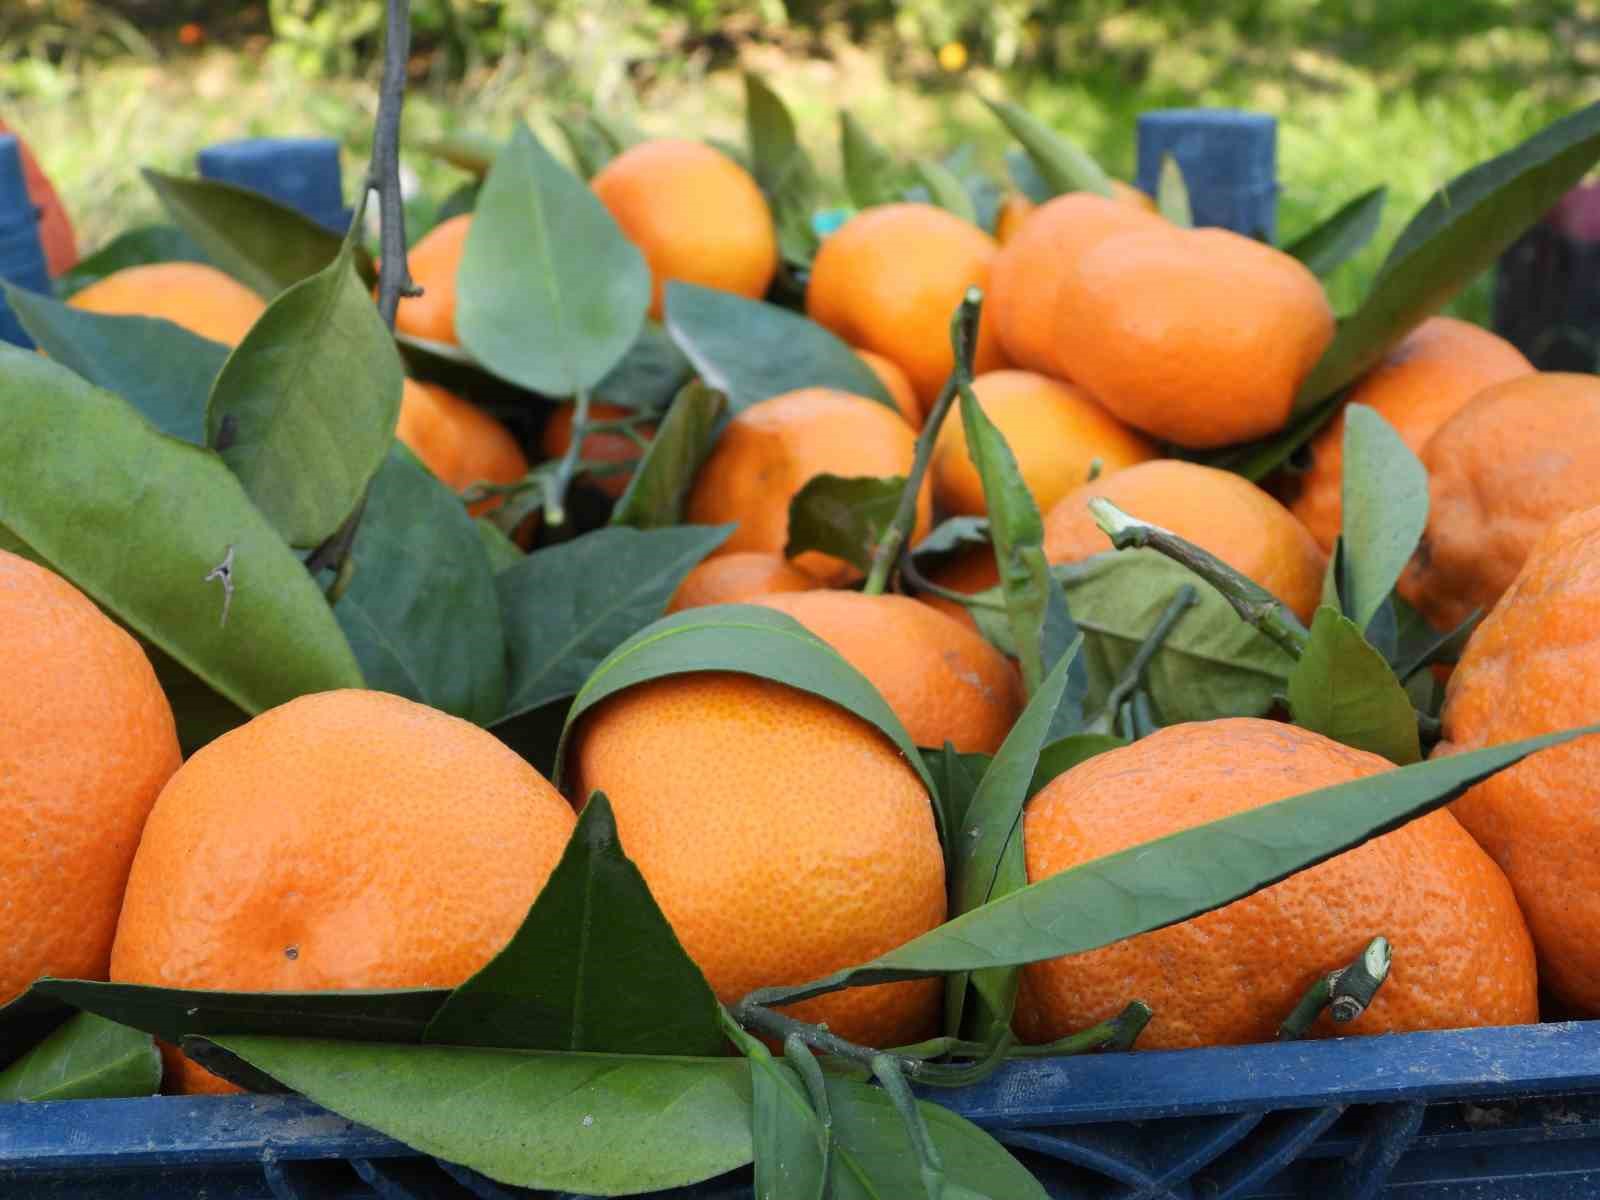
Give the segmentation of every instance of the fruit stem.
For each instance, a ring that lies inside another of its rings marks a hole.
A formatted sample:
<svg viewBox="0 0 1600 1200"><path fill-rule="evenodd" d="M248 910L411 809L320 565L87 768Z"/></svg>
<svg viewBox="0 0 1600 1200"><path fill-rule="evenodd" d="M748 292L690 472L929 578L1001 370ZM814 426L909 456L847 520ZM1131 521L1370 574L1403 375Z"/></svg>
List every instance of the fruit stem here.
<svg viewBox="0 0 1600 1200"><path fill-rule="evenodd" d="M550 526L558 527L565 523L565 496L575 474L580 460L582 445L589 433L590 392L581 388L575 395L572 432L569 443L557 465L554 475L547 480L544 503L546 519Z"/></svg>
<svg viewBox="0 0 1600 1200"><path fill-rule="evenodd" d="M1108 694L1102 711L1086 728L1086 732L1110 733L1124 702L1138 689L1150 662L1185 611L1198 601L1198 594L1192 585L1185 584L1178 589L1162 614Z"/></svg>
<svg viewBox="0 0 1600 1200"><path fill-rule="evenodd" d="M1331 1019L1338 1023L1348 1023L1363 1013L1388 975L1392 958L1391 944L1382 935L1373 938L1353 962L1318 978L1307 990L1278 1031L1279 1041L1296 1040L1304 1036L1324 1010L1328 1008Z"/></svg>
<svg viewBox="0 0 1600 1200"><path fill-rule="evenodd" d="M1142 1000L1133 1000L1117 1016L1053 1042L1044 1044L1017 1047L1010 1053L1012 1058L1037 1058L1067 1056L1095 1050L1120 1051L1130 1050L1153 1016L1151 1008Z"/></svg>
<svg viewBox="0 0 1600 1200"><path fill-rule="evenodd" d="M1223 595L1242 618L1298 660L1309 639L1309 632L1281 600L1212 554L1165 529L1130 516L1108 500L1098 496L1088 502L1090 513L1118 550L1149 547L1188 568Z"/></svg>
<svg viewBox="0 0 1600 1200"><path fill-rule="evenodd" d="M895 1059L889 1053L874 1054L870 1064L872 1072L894 1105L904 1124L918 1162L924 1190L929 1200L941 1200L947 1193L945 1174L941 1156L931 1137L914 1093Z"/></svg>
<svg viewBox="0 0 1600 1200"><path fill-rule="evenodd" d="M917 440L912 468L906 480L895 515L873 549L869 572L863 591L870 596L884 592L892 571L909 542L916 520L917 501L940 428L954 403L963 380L970 380L983 294L979 289L969 288L951 319L950 333L955 359L952 371L928 415Z"/></svg>

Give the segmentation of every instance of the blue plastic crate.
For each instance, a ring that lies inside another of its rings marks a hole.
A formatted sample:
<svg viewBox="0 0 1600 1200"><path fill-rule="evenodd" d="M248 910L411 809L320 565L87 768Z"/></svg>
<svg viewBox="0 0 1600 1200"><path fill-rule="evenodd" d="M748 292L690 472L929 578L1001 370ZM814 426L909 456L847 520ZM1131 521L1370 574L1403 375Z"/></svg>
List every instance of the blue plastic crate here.
<svg viewBox="0 0 1600 1200"><path fill-rule="evenodd" d="M1320 1200L1573 1200L1600 1196L1600 1021L1178 1052L1153 1052L1012 1063L980 1086L931 1094L1010 1145L1057 1197L1096 1200L1233 1200L1304 1197ZM253 1096L69 1102L0 1107L0 1197L301 1198L308 1200L535 1196L430 1158L293 1096ZM671 1194L671 1200L748 1200L747 1172Z"/></svg>

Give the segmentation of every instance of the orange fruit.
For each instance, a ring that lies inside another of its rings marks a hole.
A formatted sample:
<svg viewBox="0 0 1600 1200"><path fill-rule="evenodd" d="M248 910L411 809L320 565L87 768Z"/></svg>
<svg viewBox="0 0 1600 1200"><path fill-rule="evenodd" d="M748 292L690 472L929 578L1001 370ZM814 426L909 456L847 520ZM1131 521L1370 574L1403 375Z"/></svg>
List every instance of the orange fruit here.
<svg viewBox="0 0 1600 1200"><path fill-rule="evenodd" d="M685 948L723 1003L733 1003L757 987L805 982L870 959L940 924L946 911L943 859L928 791L891 741L867 722L815 695L746 675L704 671L658 679L611 696L582 718L573 750L571 794L582 799L601 789L613 805L620 839ZM879 1046L907 1044L932 1034L938 1019L943 984L930 980L845 990L787 1008L798 1019L823 1022L845 1039Z"/></svg>
<svg viewBox="0 0 1600 1200"><path fill-rule="evenodd" d="M1539 539L1513 583L1473 635L1448 684L1439 754L1475 749L1600 721L1600 508L1590 508L1559 521ZM1541 981L1559 1001L1585 1016L1600 1015L1600 895L1593 886L1600 862L1600 739L1589 737L1536 754L1473 788L1452 806L1453 813L1507 873L1537 946Z"/></svg>
<svg viewBox="0 0 1600 1200"><path fill-rule="evenodd" d="M134 266L119 270L75 293L66 303L84 311L115 315L135 315L169 320L198 335L231 347L238 344L267 307L258 295L211 265L187 262L164 262Z"/></svg>
<svg viewBox="0 0 1600 1200"><path fill-rule="evenodd" d="M1363 1016L1337 1028L1324 1016L1313 1032L1362 1034L1525 1023L1537 1020L1537 982L1530 937L1504 874L1448 812L1439 810L1220 909L1089 952L1025 966L1016 1024L1024 1041L1044 1042L1110 1017L1135 997L1151 1005L1155 1015L1138 1043L1148 1050L1267 1041L1316 977L1351 961L1375 934L1387 937L1395 947L1391 973ZM1104 753L1059 776L1031 799L1024 816L1024 844L1030 883L1087 861L1306 792L1383 773L1391 763L1291 725L1253 718L1173 725L1126 747Z"/></svg>
<svg viewBox="0 0 1600 1200"><path fill-rule="evenodd" d="M459 344L455 328L456 280L472 221L472 213L464 213L441 222L422 236L408 252L408 266L414 283L422 289L421 296L400 298L397 308L395 326L397 332L421 339L455 345Z"/></svg>
<svg viewBox="0 0 1600 1200"><path fill-rule="evenodd" d="M1442 426L1425 445L1421 458L1429 473L1430 510L1421 543L1399 582L1399 593L1440 630L1455 628L1477 608L1490 609L1508 588L1540 535L1557 519L1600 503L1600 442L1593 434L1600 426L1600 379L1588 374L1538 373L1509 379L1481 391Z"/></svg>
<svg viewBox="0 0 1600 1200"><path fill-rule="evenodd" d="M1158 438L1190 448L1210 448L1252 440L1277 431L1287 423L1296 392L1333 337L1334 318L1318 278L1293 257L1247 237L1219 229L1184 230L1163 223L1155 228L1103 237L1066 266L1049 315L1055 373L1079 383L1118 418Z"/></svg>
<svg viewBox="0 0 1600 1200"><path fill-rule="evenodd" d="M1031 212L995 257L985 315L992 320L1004 355L1017 366L1049 374L1056 374L1056 296L1064 276L1090 248L1115 233L1164 228L1160 219L1140 208L1081 191L1056 197Z"/></svg>
<svg viewBox="0 0 1600 1200"><path fill-rule="evenodd" d="M17 555L0 550L0 628L5 629L0 664L0 824L8 831L0 841L0 886L4 893L4 935L0 937L0 1006L13 999L41 975L105 979L124 886L148 811L181 761L173 714L148 660L138 643L65 579Z"/></svg>
<svg viewBox="0 0 1600 1200"><path fill-rule="evenodd" d="M757 598L753 602L788 614L828 644L875 686L918 746L938 748L950 741L959 752L995 753L1026 702L1017 673L1002 654L970 628L906 596L839 591L805 591Z"/></svg>
<svg viewBox="0 0 1600 1200"><path fill-rule="evenodd" d="M601 431L588 433L579 452L583 459L606 464L636 463L645 451L623 432ZM571 443L575 410L571 404L560 404L550 413L541 438L541 448L546 459L557 459L564 455ZM587 482L614 500L621 497L632 478L632 469L618 473L587 476ZM594 403L590 407L590 420L594 422L618 420L634 415L634 410L622 406ZM654 433L654 423L647 423L638 427L640 435L648 440Z"/></svg>
<svg viewBox="0 0 1600 1200"><path fill-rule="evenodd" d="M994 422L1015 456L1022 477L1040 510L1047 511L1068 492L1088 480L1092 464L1098 460L1105 475L1155 457L1158 450L1148 439L1117 421L1080 388L1027 371L1007 369L982 375L973 381L973 391L984 413ZM945 512L983 516L988 511L981 478L971 459L960 411L952 411L939 432L931 463L935 500Z"/></svg>
<svg viewBox="0 0 1600 1200"><path fill-rule="evenodd" d="M76 239L69 217L55 188L24 140L18 134L18 148L29 198L39 212L38 231L49 275L58 276L72 269L79 261ZM0 134L15 133L0 119Z"/></svg>
<svg viewBox="0 0 1600 1200"><path fill-rule="evenodd" d="M1435 431L1483 388L1505 379L1530 373L1535 369L1513 345L1481 327L1452 318L1436 316L1423 322L1357 383L1348 396L1349 402L1368 405L1386 419L1410 449L1419 453ZM1309 443L1310 465L1293 485L1295 493L1290 507L1328 552L1342 529L1342 466L1344 419L1342 412Z"/></svg>
<svg viewBox="0 0 1600 1200"><path fill-rule="evenodd" d="M826 473L842 476L908 476L914 459L916 434L894 411L871 399L824 388L806 388L776 396L749 406L730 421L697 476L687 502L687 521L697 524L737 523L737 528L717 553L751 550L782 554L788 540L789 502L812 477ZM845 582L860 575L849 563L817 551L806 551L793 559L796 566L825 583ZM925 535L931 524L929 489L926 481L918 503L915 539Z"/></svg>
<svg viewBox="0 0 1600 1200"><path fill-rule="evenodd" d="M669 602L665 612L672 613L691 608L721 604L740 603L771 594L803 591L819 587L818 581L792 565L779 554L760 552L736 552L706 559L688 572Z"/></svg>
<svg viewBox="0 0 1600 1200"><path fill-rule="evenodd" d="M437 477L454 491L461 492L478 483L513 484L527 475L530 466L514 437L501 423L480 408L436 385L406 379L395 436L410 448ZM496 508L503 501L495 496L472 505L469 510L475 516Z"/></svg>
<svg viewBox="0 0 1600 1200"><path fill-rule="evenodd" d="M1045 518L1045 551L1051 563L1072 563L1113 548L1109 538L1100 530L1088 508L1088 500L1102 496L1133 516L1164 528L1205 549L1278 597L1303 621L1310 621L1320 600L1326 561L1320 547L1293 515L1269 494L1239 475L1179 460L1165 459L1139 464L1081 487L1066 496Z"/></svg>
<svg viewBox="0 0 1600 1200"><path fill-rule="evenodd" d="M924 414L932 406L951 373L954 364L950 324L968 288L985 288L998 244L988 234L948 212L927 204L899 203L865 209L824 240L813 263L806 296L807 315L852 345L883 355L900 366L910 380ZM980 323L974 369L977 374L1004 365L990 317L985 316Z"/></svg>
<svg viewBox="0 0 1600 1200"><path fill-rule="evenodd" d="M1026 196L1020 193L1011 193L1004 198L996 215L994 233L998 242L1003 246L1020 230L1024 222L1038 207ZM1141 190L1120 180L1110 180L1112 194L1110 198L1113 202L1154 214L1159 213L1155 201ZM1087 195L1091 193L1066 193L1076 195Z"/></svg>
<svg viewBox="0 0 1600 1200"><path fill-rule="evenodd" d="M676 280L759 299L765 294L778 268L778 244L772 213L754 177L731 158L703 143L675 138L641 142L620 153L595 175L590 185L626 235L643 253L652 273L651 318L662 318L664 283Z"/></svg>
<svg viewBox="0 0 1600 1200"><path fill-rule="evenodd" d="M481 967L512 937L563 852L575 822L570 806L542 776L494 736L462 720L384 692L346 690L306 695L262 714L202 748L172 777L154 806L133 864L110 963L113 980L181 988L278 991L455 986ZM233 1090L169 1048L167 1085L183 1091Z"/></svg>
<svg viewBox="0 0 1600 1200"><path fill-rule="evenodd" d="M904 419L915 429L921 430L924 418L921 406L906 374L898 365L883 356L870 351L857 349L856 353L876 375Z"/></svg>

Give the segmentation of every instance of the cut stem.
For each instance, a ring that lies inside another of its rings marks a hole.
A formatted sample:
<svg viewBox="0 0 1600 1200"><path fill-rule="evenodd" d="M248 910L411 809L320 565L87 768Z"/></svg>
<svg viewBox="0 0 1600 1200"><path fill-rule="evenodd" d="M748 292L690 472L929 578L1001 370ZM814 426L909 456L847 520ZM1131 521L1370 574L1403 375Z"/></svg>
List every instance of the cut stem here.
<svg viewBox="0 0 1600 1200"><path fill-rule="evenodd" d="M1036 1058L1068 1056L1096 1050L1123 1051L1130 1050L1153 1016L1151 1008L1143 1001L1133 1000L1115 1017L1084 1030L1053 1042L1039 1045L1015 1047L1009 1055L1014 1058Z"/></svg>
<svg viewBox="0 0 1600 1200"><path fill-rule="evenodd" d="M1278 1029L1278 1040L1297 1040L1307 1033L1326 1008L1331 1018L1336 1023L1346 1023L1359 1017L1366 1009L1388 975L1392 957L1391 947L1386 938L1379 936L1373 938L1353 962L1318 978L1304 993L1294 1009Z"/></svg>
<svg viewBox="0 0 1600 1200"><path fill-rule="evenodd" d="M565 498L581 457L581 448L589 433L588 425L591 393L586 389L580 389L575 396L572 429L569 444L558 463L554 475L546 477L544 504L546 519L550 526L559 527L565 523Z"/></svg>

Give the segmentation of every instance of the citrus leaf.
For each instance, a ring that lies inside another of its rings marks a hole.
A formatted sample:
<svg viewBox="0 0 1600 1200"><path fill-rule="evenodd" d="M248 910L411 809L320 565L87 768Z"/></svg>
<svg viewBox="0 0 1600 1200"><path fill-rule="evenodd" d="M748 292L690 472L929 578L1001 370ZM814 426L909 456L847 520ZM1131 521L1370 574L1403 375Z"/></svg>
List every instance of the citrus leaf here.
<svg viewBox="0 0 1600 1200"><path fill-rule="evenodd" d="M1358 309L1341 324L1331 345L1300 389L1294 410L1301 413L1360 376L1408 333L1497 260L1501 253L1549 210L1600 158L1600 101L1555 122L1511 150L1468 169L1438 191L1411 220L1393 246Z"/></svg>
<svg viewBox="0 0 1600 1200"><path fill-rule="evenodd" d="M904 1121L883 1089L832 1074L825 1079L833 1121L833 1167L830 1178L834 1200L907 1200L927 1194L918 1158L910 1142ZM965 1197L992 1197L999 1200L1049 1200L1043 1185L988 1133L938 1103L920 1099L917 1104L944 1167L948 1197L959 1187Z"/></svg>
<svg viewBox="0 0 1600 1200"><path fill-rule="evenodd" d="M781 254L786 261L802 264L809 262L817 249L817 238L810 221L816 205L818 188L815 170L798 139L793 119L781 97L759 76L747 71L744 76L746 103L746 129L751 171L772 209Z"/></svg>
<svg viewBox="0 0 1600 1200"><path fill-rule="evenodd" d="M222 695L252 714L309 692L364 685L358 665L320 590L216 454L160 434L126 403L37 354L0 347L0 527L137 634L160 648ZM231 597L221 579L206 578L224 563L230 564Z"/></svg>
<svg viewBox="0 0 1600 1200"><path fill-rule="evenodd" d="M948 742L939 750L923 749L920 756L934 783L934 792L941 814L940 829L947 833L959 829L963 824L968 807L991 760L991 756L980 753L962 753L955 750L953 744ZM945 847L947 880L953 877L952 858L954 851L947 838Z"/></svg>
<svg viewBox="0 0 1600 1200"><path fill-rule="evenodd" d="M409 1046L250 1036L187 1038L182 1049L205 1065L226 1073L235 1057L334 1112L400 1140L420 1152L474 1169L503 1184L593 1195L614 1195L677 1188L725 1173L751 1161L749 1071L742 1059L575 1054L433 1045Z"/></svg>
<svg viewBox="0 0 1600 1200"><path fill-rule="evenodd" d="M57 998L47 995L34 986L0 1006L0 1068L8 1067L73 1016L73 1008Z"/></svg>
<svg viewBox="0 0 1600 1200"><path fill-rule="evenodd" d="M1043 178L1033 160L1025 150L1015 148L1006 151L1004 157L1008 175L1018 191L1035 205L1044 203L1057 194Z"/></svg>
<svg viewBox="0 0 1600 1200"><path fill-rule="evenodd" d="M403 446L396 442L375 478L352 551L355 574L333 610L357 657L369 687L394 693L483 725L496 720L503 711L506 687L505 643L493 570L483 543L458 496L436 478Z"/></svg>
<svg viewBox="0 0 1600 1200"><path fill-rule="evenodd" d="M788 685L829 700L876 727L898 747L932 794L932 780L908 733L873 685L828 645L786 614L758 606L737 604L691 609L665 617L635 634L609 654L583 683L569 712L563 736L563 748L578 718L600 701L627 688L656 679L696 671L732 671Z"/></svg>
<svg viewBox="0 0 1600 1200"><path fill-rule="evenodd" d="M896 514L906 482L905 477L842 477L826 473L812 477L790 501L787 544L784 553L789 559L814 549L844 559L865 572L871 568L874 550Z"/></svg>
<svg viewBox="0 0 1600 1200"><path fill-rule="evenodd" d="M754 1200L822 1200L827 1193L830 1151L830 1129L816 1111L796 1070L784 1060L774 1058L766 1045L730 1020L724 1024L729 1037L749 1061L752 1093L752 1136L754 1163Z"/></svg>
<svg viewBox="0 0 1600 1200"><path fill-rule="evenodd" d="M1482 608L1475 610L1454 630L1443 632L1436 630L1412 607L1397 596L1393 598L1397 624L1395 653L1390 657L1397 677L1405 682L1425 667L1438 663L1455 663L1484 615Z"/></svg>
<svg viewBox="0 0 1600 1200"><path fill-rule="evenodd" d="M718 1055L724 1046L717 999L657 906L644 879L620 845L611 806L602 792L591 795L564 853L514 936L493 959L457 988L428 1025L424 1041L509 1048L673 1055Z"/></svg>
<svg viewBox="0 0 1600 1200"><path fill-rule="evenodd" d="M172 322L155 318L102 314L83 311L6 284L6 301L40 349L91 383L123 396L162 432L197 445L203 444L206 400L228 354L228 348L194 334Z"/></svg>
<svg viewBox="0 0 1600 1200"><path fill-rule="evenodd" d="M150 661L174 715L180 748L185 758L226 732L247 722L251 715L214 690L197 675L180 664L159 647L140 638L140 643Z"/></svg>
<svg viewBox="0 0 1600 1200"><path fill-rule="evenodd" d="M162 1073L161 1058L150 1035L90 1014L81 1013L72 1017L0 1073L0 1101L54 1101L149 1096L158 1091Z"/></svg>
<svg viewBox="0 0 1600 1200"><path fill-rule="evenodd" d="M1345 411L1342 488L1343 518L1340 594L1346 611L1358 630L1366 630L1391 592L1417 546L1427 522L1429 507L1428 471L1395 430L1377 411L1364 404L1349 404Z"/></svg>
<svg viewBox="0 0 1600 1200"><path fill-rule="evenodd" d="M941 163L936 160L924 158L914 161L913 166L916 175L927 192L932 204L970 223L977 224L977 214L972 198L959 178Z"/></svg>
<svg viewBox="0 0 1600 1200"><path fill-rule="evenodd" d="M614 506L610 524L646 529L677 525L682 521L685 501L697 473L714 445L719 418L725 407L724 395L696 381L684 386L668 410L635 470L624 494Z"/></svg>
<svg viewBox="0 0 1600 1200"><path fill-rule="evenodd" d="M522 561L526 556L525 552L490 520L484 517L472 519L472 524L476 531L488 557L491 569L495 574ZM495 624L499 626L498 617Z"/></svg>
<svg viewBox="0 0 1600 1200"><path fill-rule="evenodd" d="M293 547L314 548L333 534L351 513L379 468L392 441L400 407L404 372L394 341L352 265L353 241L330 265L278 295L231 354L214 382L206 411L207 444L217 448L257 506Z"/></svg>
<svg viewBox="0 0 1600 1200"><path fill-rule="evenodd" d="M1283 466L1331 420L1338 414L1345 393L1336 393L1297 416L1280 432L1260 441L1192 456L1193 460L1236 473L1254 482L1261 481Z"/></svg>
<svg viewBox="0 0 1600 1200"><path fill-rule="evenodd" d="M553 114L552 118L567 146L572 164L578 175L585 180L591 180L618 152L600 127L593 122L587 112L574 116Z"/></svg>
<svg viewBox="0 0 1600 1200"><path fill-rule="evenodd" d="M875 140L863 124L851 112L843 111L840 117L840 147L845 184L851 202L860 210L896 200L901 192L905 172L884 147Z"/></svg>
<svg viewBox="0 0 1600 1200"><path fill-rule="evenodd" d="M990 546L989 523L988 517L968 516L956 516L947 518L938 524L930 533L913 547L911 552L918 556L938 556L968 546Z"/></svg>
<svg viewBox="0 0 1600 1200"><path fill-rule="evenodd" d="M368 1041L414 1043L420 1040L426 1025L450 994L448 989L351 990L300 993L212 991L78 980L44 979L34 984L33 992L142 1031L175 1045L186 1036L218 1033L271 1034L289 1037L321 1037Z"/></svg>
<svg viewBox="0 0 1600 1200"><path fill-rule="evenodd" d="M1158 179L1156 200L1158 211L1169 223L1182 228L1190 228L1194 224L1188 188L1180 166L1174 156L1168 153L1162 156Z"/></svg>
<svg viewBox="0 0 1600 1200"><path fill-rule="evenodd" d="M1113 193L1109 177L1095 160L1067 139L1012 102L985 100L985 103L1020 143L1049 191L1048 196L1030 196L1037 202L1066 192L1085 191L1110 198Z"/></svg>
<svg viewBox="0 0 1600 1200"><path fill-rule="evenodd" d="M1380 755L1402 765L1416 762L1421 756L1416 716L1405 690L1382 655L1362 635L1360 627L1333 607L1323 606L1317 610L1308 641L1286 684L1289 703L1296 723L1339 742Z"/></svg>
<svg viewBox="0 0 1600 1200"><path fill-rule="evenodd" d="M98 250L84 257L70 270L55 279L56 296L64 300L93 283L125 268L153 263L178 261L205 262L205 255L194 241L175 226L150 224L123 231Z"/></svg>
<svg viewBox="0 0 1600 1200"><path fill-rule="evenodd" d="M867 397L894 409L894 403L871 368L843 341L808 318L771 304L681 282L670 282L666 289L665 317L667 329L705 383L726 394L732 414L764 399L806 387L827 387Z"/></svg>
<svg viewBox="0 0 1600 1200"><path fill-rule="evenodd" d="M520 715L549 702L577 693L598 665L630 637L660 616L684 575L727 538L733 527L684 526L646 530L615 526L539 550L499 574L496 579L511 666L505 717Z"/></svg>
<svg viewBox="0 0 1600 1200"><path fill-rule="evenodd" d="M480 177L488 173L505 144L489 135L467 131L458 131L424 142L419 148L426 154Z"/></svg>
<svg viewBox="0 0 1600 1200"><path fill-rule="evenodd" d="M508 146L499 154L483 185L457 277L457 326L461 342L481 364L504 379L548 396L566 396L594 386L611 371L638 337L650 302L651 278L645 260L591 190L556 159L519 123Z"/></svg>
<svg viewBox="0 0 1600 1200"><path fill-rule="evenodd" d="M445 197L439 204L433 215L433 227L455 217L470 213L475 209L481 185L477 180L462 183Z"/></svg>
<svg viewBox="0 0 1600 1200"><path fill-rule="evenodd" d="M692 380L693 367L661 323L647 318L634 342L620 360L593 388L598 400L640 412L656 413L666 408L681 389Z"/></svg>
<svg viewBox="0 0 1600 1200"><path fill-rule="evenodd" d="M1381 184L1353 198L1324 220L1304 233L1292 243L1284 247L1285 252L1299 260L1316 275L1325 278L1365 247L1378 232L1388 189Z"/></svg>
<svg viewBox="0 0 1600 1200"><path fill-rule="evenodd" d="M1067 771L1097 755L1127 744L1124 739L1111 734L1091 733L1074 733L1053 741L1042 748L1027 793L1029 799Z"/></svg>
<svg viewBox="0 0 1600 1200"><path fill-rule="evenodd" d="M340 255L342 239L313 219L256 191L215 180L174 176L146 168L141 172L175 222L212 263L268 300L291 286L328 267ZM366 275L371 260L357 265Z"/></svg>

